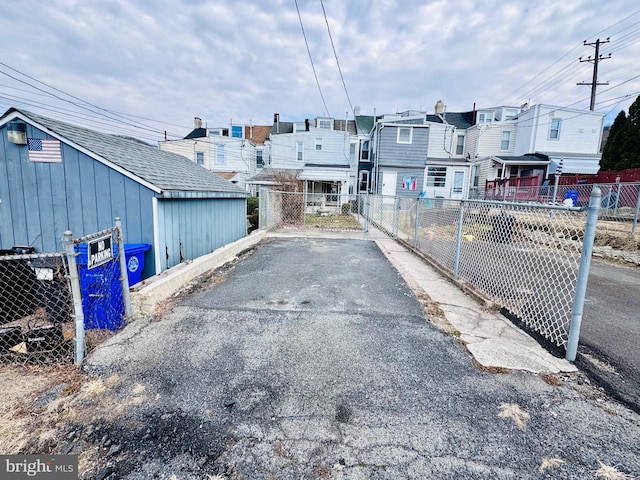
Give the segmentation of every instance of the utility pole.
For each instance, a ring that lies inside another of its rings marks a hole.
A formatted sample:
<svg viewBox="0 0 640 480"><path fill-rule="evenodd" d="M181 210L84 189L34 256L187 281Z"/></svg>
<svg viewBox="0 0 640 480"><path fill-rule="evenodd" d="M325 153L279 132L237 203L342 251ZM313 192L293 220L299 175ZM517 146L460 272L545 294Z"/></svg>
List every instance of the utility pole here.
<svg viewBox="0 0 640 480"><path fill-rule="evenodd" d="M584 41L584 45L595 46L595 55L593 59L590 55L584 60L581 56L579 59L580 62L592 62L594 66L593 71L593 77L592 82L582 82L576 84L578 85L591 85L591 95L590 110L593 111L595 106L596 88L599 85L608 85L610 82L599 83L597 82L598 74L598 64L600 60L608 59L612 57L610 52L608 56L602 56L599 52L601 44L608 43L610 42L610 37L603 41L599 39L594 42L590 42Z"/></svg>

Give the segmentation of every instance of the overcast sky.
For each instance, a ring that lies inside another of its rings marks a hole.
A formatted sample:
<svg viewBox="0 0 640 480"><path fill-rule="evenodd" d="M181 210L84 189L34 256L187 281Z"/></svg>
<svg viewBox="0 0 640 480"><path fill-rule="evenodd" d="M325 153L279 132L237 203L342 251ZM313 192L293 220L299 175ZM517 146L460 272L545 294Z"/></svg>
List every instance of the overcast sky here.
<svg viewBox="0 0 640 480"><path fill-rule="evenodd" d="M593 64L577 60L594 54L594 48L582 43L610 37L610 42L602 45L600 53L612 57L599 63L599 81L611 84L598 87L596 110L607 113L607 124L640 95L640 4L635 0L455 0L297 0L318 83L315 78L294 0L243 1L117 0L6 0L0 5L0 30L3 42L0 70L0 111L15 106L104 131L127 134L149 141L161 140L166 129L170 138L185 136L193 127L193 116L199 116L211 128L236 123L271 124L276 111L284 122L325 115L352 118L351 105L366 116L420 108L432 113L436 100L442 99L448 111L467 111L477 107L543 103L589 109L590 87L575 84L592 80ZM323 11L323 5L346 88L341 79Z"/></svg>

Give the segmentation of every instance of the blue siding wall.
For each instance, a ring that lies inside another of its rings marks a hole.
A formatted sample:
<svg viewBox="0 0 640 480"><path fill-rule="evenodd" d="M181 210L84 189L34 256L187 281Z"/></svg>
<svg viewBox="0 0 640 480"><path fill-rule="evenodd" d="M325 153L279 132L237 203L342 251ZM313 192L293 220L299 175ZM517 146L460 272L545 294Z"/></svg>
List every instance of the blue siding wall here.
<svg viewBox="0 0 640 480"><path fill-rule="evenodd" d="M10 248L15 245L32 245L39 251L60 251L63 232L68 229L77 237L98 231L112 226L116 215L122 218L126 243L153 243L152 197L156 194L146 187L108 167L68 145L61 143L62 163L42 163L29 161L27 146L13 144L7 140L6 125L0 129L0 248ZM52 139L44 132L27 124L27 136L31 138ZM151 263L153 275L153 262L147 261L145 267ZM146 259L153 259L149 253Z"/></svg>
<svg viewBox="0 0 640 480"><path fill-rule="evenodd" d="M246 198L238 199L159 199L158 204L159 229L160 243L160 256L163 269L170 268L186 260L195 258L207 254L220 247L246 236L247 231L246 218Z"/></svg>
<svg viewBox="0 0 640 480"><path fill-rule="evenodd" d="M384 171L392 171L397 172L396 196L417 196L422 192L429 138L429 129L422 127L413 127L412 144L397 143L397 137L398 127L387 125L378 132L380 133L377 156L377 160L379 165L377 182L378 188L378 193L381 193L382 177ZM404 177L416 177L416 190L402 189Z"/></svg>

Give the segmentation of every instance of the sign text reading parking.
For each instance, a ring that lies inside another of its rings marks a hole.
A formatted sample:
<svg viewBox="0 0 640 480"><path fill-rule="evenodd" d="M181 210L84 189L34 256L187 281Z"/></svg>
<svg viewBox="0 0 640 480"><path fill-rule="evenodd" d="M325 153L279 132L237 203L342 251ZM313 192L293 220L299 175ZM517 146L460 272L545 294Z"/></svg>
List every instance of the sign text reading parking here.
<svg viewBox="0 0 640 480"><path fill-rule="evenodd" d="M112 245L112 239L111 234L88 242L88 253L87 268L90 269L101 265L107 262L113 258Z"/></svg>

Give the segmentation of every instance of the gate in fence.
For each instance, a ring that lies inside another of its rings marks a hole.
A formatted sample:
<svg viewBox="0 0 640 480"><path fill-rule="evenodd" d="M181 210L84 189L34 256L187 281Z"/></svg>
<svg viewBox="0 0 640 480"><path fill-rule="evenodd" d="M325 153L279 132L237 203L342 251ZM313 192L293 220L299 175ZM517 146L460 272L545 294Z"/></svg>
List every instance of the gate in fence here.
<svg viewBox="0 0 640 480"><path fill-rule="evenodd" d="M63 252L37 253L30 247L15 247L11 250L0 250L0 362L27 364L39 364L81 362L87 350L86 339L100 332L112 332L122 327L131 312L128 282L120 220L116 218L116 226L94 234L74 239L71 232L65 232Z"/></svg>
<svg viewBox="0 0 640 480"><path fill-rule="evenodd" d="M262 190L260 203L261 227L275 231L298 230L325 230L357 232L364 238L393 238L404 242L427 257L457 281L507 311L550 342L566 349L568 360L575 360L588 274L597 220L603 200L599 189L594 188L586 205L550 205L499 201L424 199L380 196L376 195L344 196L347 200L337 208L322 201L317 205L310 205L305 194Z"/></svg>

